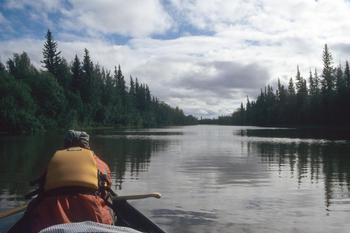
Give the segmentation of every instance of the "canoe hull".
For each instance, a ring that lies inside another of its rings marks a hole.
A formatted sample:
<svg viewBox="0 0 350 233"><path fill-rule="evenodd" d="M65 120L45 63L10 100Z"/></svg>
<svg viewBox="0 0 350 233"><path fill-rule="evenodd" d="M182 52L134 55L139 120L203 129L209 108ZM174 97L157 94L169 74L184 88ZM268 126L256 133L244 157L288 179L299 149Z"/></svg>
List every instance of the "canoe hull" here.
<svg viewBox="0 0 350 233"><path fill-rule="evenodd" d="M116 225L120 226L124 226L132 228L138 230L142 232L151 233L166 233L162 229L145 216L135 208L126 201L124 200L113 201L113 209L116 214L117 218L117 222Z"/></svg>

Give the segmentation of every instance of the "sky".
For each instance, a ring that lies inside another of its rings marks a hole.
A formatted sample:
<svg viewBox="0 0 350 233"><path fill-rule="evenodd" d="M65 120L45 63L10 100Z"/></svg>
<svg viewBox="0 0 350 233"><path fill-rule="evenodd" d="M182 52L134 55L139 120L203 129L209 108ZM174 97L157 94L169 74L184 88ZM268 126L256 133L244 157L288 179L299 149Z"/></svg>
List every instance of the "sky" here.
<svg viewBox="0 0 350 233"><path fill-rule="evenodd" d="M15 53L27 52L36 67L41 68L42 49L47 29L51 30L62 54L70 63L76 54L82 58L84 48L88 49L94 62L110 69L120 64L127 81L130 75L149 85L152 94L173 107L178 106L186 113L205 118L211 118L232 113L248 95L252 100L260 93L260 89L269 84L274 85L279 77L283 84L296 75L296 68L299 64L302 75L307 78L310 70L317 69L320 74L322 67L322 50L326 42L332 53L335 65L344 64L345 60L350 60L350 0L183 0L5 0L0 0L0 59L3 63Z"/></svg>

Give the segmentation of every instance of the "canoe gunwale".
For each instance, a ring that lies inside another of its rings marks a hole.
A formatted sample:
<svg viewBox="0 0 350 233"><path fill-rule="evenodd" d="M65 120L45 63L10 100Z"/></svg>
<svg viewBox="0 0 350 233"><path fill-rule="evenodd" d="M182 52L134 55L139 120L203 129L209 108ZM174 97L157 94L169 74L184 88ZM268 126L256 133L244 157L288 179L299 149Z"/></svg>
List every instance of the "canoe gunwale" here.
<svg viewBox="0 0 350 233"><path fill-rule="evenodd" d="M114 201L113 202L113 210L117 217L117 220L116 225L129 227L142 232L151 233L167 233L164 231L157 225L145 216L139 211L131 205L125 200L116 200Z"/></svg>
<svg viewBox="0 0 350 233"><path fill-rule="evenodd" d="M114 225L119 226L129 227L142 232L147 233L167 233L162 230L159 226L154 223L144 215L125 200L115 200L112 204L112 209L117 217ZM14 212L7 216L0 219L0 223L5 221L5 222L10 220L14 223L18 221L22 216L25 210L18 212ZM11 227L12 223L11 224L6 227ZM10 229L1 229L6 231Z"/></svg>

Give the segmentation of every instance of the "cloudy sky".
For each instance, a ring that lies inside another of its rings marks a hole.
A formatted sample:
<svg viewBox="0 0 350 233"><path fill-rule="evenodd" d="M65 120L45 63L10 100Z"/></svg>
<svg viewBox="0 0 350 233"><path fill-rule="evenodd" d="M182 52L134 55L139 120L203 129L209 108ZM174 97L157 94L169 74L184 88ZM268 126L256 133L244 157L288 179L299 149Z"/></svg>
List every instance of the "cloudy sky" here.
<svg viewBox="0 0 350 233"><path fill-rule="evenodd" d="M325 42L331 48L336 66L350 58L350 0L154 0L0 0L0 58L3 63L15 52L26 51L36 66L40 68L41 52L46 30L50 28L64 57L70 62L76 53L81 57L84 48L88 48L94 61L110 69L120 64L126 78L131 75L148 84L153 94L173 106L179 106L188 114L206 117L213 117L231 113L248 94L253 99L264 85L276 83L277 77L286 82L290 77L295 76L296 66L300 66L303 75L307 76L309 70L316 68L320 70L322 49Z"/></svg>

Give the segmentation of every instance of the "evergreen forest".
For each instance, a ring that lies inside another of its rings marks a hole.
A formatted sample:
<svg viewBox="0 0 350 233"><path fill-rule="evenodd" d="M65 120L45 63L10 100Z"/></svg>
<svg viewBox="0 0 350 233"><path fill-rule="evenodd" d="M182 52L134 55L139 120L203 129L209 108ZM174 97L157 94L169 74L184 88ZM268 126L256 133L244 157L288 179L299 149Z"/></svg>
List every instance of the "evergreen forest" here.
<svg viewBox="0 0 350 233"><path fill-rule="evenodd" d="M248 97L246 103L241 105L231 116L223 116L213 120L203 120L199 122L204 123L228 124L239 125L274 126L313 127L350 127L350 73L348 60L345 63L345 68L340 65L334 67L332 56L327 45L324 46L322 58L323 64L322 72L318 74L317 70L310 70L308 75L304 78L297 67L295 78L290 78L288 85L282 85L279 79L276 89L269 85L262 89L260 93L254 101L250 101Z"/></svg>
<svg viewBox="0 0 350 233"><path fill-rule="evenodd" d="M27 53L15 54L7 60L6 64L0 63L0 131L11 133L29 133L54 129L59 129L108 126L113 127L154 127L159 126L193 124L197 120L192 116L186 116L179 107L174 108L152 96L148 85L131 76L126 80L119 65L112 71L108 70L93 62L90 57L89 51L85 48L83 59L76 55L73 61L69 63L61 54L51 32L48 30L43 49L42 69L38 69L33 66Z"/></svg>

